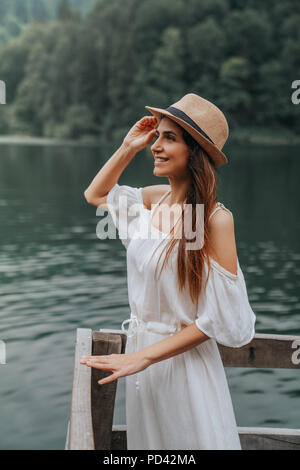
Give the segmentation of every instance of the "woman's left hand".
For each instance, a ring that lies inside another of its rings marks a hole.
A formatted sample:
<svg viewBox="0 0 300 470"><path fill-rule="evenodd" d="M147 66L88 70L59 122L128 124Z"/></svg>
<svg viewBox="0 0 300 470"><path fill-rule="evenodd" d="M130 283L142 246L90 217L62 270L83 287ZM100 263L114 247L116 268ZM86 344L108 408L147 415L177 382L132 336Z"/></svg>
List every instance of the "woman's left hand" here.
<svg viewBox="0 0 300 470"><path fill-rule="evenodd" d="M142 355L140 351L137 352L124 354L115 354L99 356L83 356L81 359L80 364L106 371L112 371L113 373L104 379L97 382L102 385L113 381L121 377L131 375L141 371L151 365L151 362Z"/></svg>

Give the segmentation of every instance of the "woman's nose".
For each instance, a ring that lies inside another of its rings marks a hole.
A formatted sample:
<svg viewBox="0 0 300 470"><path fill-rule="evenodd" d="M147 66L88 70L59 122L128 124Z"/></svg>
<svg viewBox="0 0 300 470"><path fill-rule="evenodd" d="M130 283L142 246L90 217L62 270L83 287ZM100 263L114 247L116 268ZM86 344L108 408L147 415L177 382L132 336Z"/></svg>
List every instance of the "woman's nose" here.
<svg viewBox="0 0 300 470"><path fill-rule="evenodd" d="M159 141L159 138L157 138L157 139L151 147L151 151L154 152L159 152L160 149L161 151L161 144L157 141Z"/></svg>

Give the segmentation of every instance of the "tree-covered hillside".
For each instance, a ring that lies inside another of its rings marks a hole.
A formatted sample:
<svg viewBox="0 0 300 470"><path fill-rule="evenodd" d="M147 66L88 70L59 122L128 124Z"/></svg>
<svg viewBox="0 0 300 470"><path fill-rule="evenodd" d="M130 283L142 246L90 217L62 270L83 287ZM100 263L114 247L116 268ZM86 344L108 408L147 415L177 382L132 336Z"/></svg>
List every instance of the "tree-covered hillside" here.
<svg viewBox="0 0 300 470"><path fill-rule="evenodd" d="M226 113L231 129L246 128L274 128L278 132L300 132L299 107L291 103L291 83L300 77L300 4L298 0L268 0L264 2L256 0L96 0L91 10L84 18L74 14L66 8L62 9L58 19L41 23L28 24L20 36L0 49L0 79L6 80L8 105L0 107L0 133L26 133L34 135L78 138L85 135L102 136L108 139L118 138L142 115L147 114L144 105L163 107L175 102L186 93L194 92L216 103ZM50 8L51 0L39 1ZM27 0L32 5L39 0Z"/></svg>
<svg viewBox="0 0 300 470"><path fill-rule="evenodd" d="M0 45L8 43L10 39L19 35L22 31L24 25L34 20L42 22L52 19L56 17L60 7L64 2L64 0L0 0ZM74 12L76 10L82 13L86 13L92 4L94 0L69 0L69 5Z"/></svg>

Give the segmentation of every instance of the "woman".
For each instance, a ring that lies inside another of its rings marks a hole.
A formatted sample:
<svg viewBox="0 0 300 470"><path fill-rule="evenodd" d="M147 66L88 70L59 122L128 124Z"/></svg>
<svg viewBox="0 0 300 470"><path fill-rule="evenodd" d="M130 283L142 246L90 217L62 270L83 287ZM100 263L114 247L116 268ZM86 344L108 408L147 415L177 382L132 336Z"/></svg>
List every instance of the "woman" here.
<svg viewBox="0 0 300 470"><path fill-rule="evenodd" d="M122 235L122 241L127 249L128 290L131 315L123 324L129 323L126 350L124 355L90 356L82 358L81 364L113 372L98 383L105 384L126 375L127 449L211 449L241 449L231 398L217 343L232 347L240 347L250 342L254 335L255 316L249 304L244 277L238 262L234 232L234 221L230 211L217 201L217 181L215 168L228 161L221 150L228 136L228 126L223 113L213 104L195 94L188 94L167 109L145 107L155 116L144 117L134 125L125 138L123 144L98 173L85 193L86 201L110 210L120 234L121 224L127 223L131 208L138 205L141 210L131 222L127 236ZM117 184L119 177L136 153L152 142L157 137L151 149L155 159L154 174L159 177L167 177L170 184L138 188ZM201 230L202 246L190 244L187 234ZM176 222L168 231L170 209L175 209ZM191 225L187 231L185 217L186 207L191 209ZM198 206L204 207L204 217L197 221ZM157 269L164 253L164 261L157 278ZM127 206L119 204L121 196L126 196ZM140 236L145 226L151 236Z"/></svg>

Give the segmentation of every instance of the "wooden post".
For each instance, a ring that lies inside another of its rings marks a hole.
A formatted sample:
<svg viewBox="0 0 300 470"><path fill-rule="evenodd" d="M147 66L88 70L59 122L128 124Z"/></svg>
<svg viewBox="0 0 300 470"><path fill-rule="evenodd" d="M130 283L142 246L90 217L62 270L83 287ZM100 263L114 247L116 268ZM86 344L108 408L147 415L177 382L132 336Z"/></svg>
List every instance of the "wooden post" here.
<svg viewBox="0 0 300 470"><path fill-rule="evenodd" d="M66 446L67 450L94 450L94 445L93 428L91 412L91 369L84 365L80 364L80 360L83 355L92 355L92 331L89 329L77 329L73 381L69 430L69 435L68 442Z"/></svg>
<svg viewBox="0 0 300 470"><path fill-rule="evenodd" d="M112 374L110 371L105 371L93 368L92 371L92 398L92 414L95 448L97 450L108 450L111 448L112 432L112 428L116 390L117 384L117 380L103 385L99 385L98 381ZM92 354L96 356L100 355L121 354L122 350L122 340L121 335L101 332L93 332L92 339L93 341Z"/></svg>

